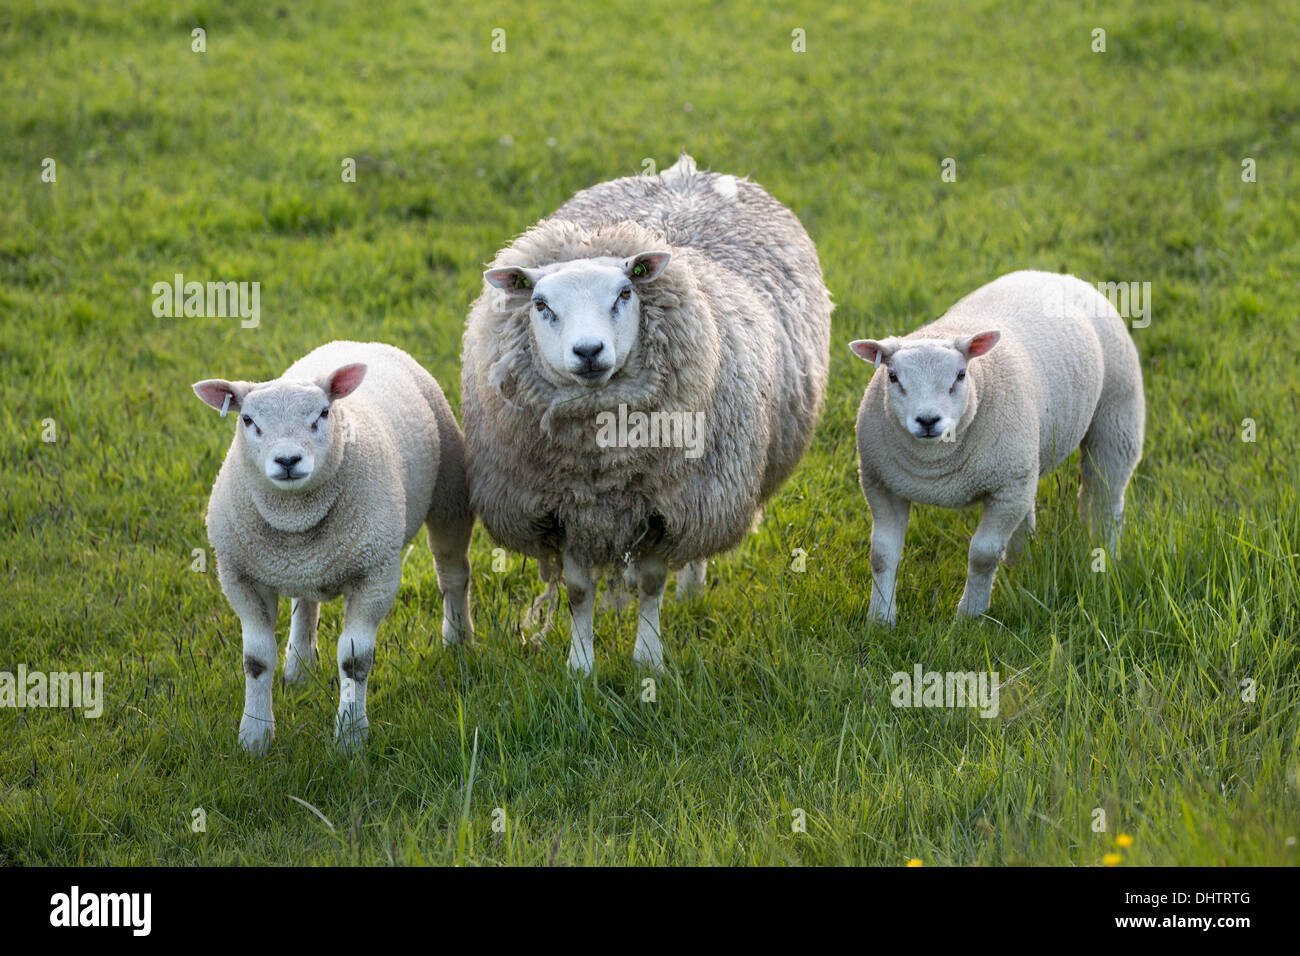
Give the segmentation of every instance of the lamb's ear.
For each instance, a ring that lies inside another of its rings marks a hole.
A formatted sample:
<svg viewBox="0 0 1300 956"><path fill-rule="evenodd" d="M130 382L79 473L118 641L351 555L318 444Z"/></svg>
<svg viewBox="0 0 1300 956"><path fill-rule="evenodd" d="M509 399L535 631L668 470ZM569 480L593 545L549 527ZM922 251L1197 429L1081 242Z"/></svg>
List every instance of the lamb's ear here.
<svg viewBox="0 0 1300 956"><path fill-rule="evenodd" d="M876 367L883 363L887 363L896 348L892 341L888 339L883 341L871 340L856 340L849 343L850 349L860 358Z"/></svg>
<svg viewBox="0 0 1300 956"><path fill-rule="evenodd" d="M487 283L495 288L506 292L512 295L522 296L529 295L538 278L536 270L531 270L515 267L503 267L488 270L483 273L484 278Z"/></svg>
<svg viewBox="0 0 1300 956"><path fill-rule="evenodd" d="M661 251L641 252L624 260L624 270L629 279L639 282L648 282L659 276L668 263L671 257L670 253Z"/></svg>
<svg viewBox="0 0 1300 956"><path fill-rule="evenodd" d="M993 348L1000 338L1000 331L991 330L954 340L954 345L968 360L986 353Z"/></svg>
<svg viewBox="0 0 1300 956"><path fill-rule="evenodd" d="M351 394L361 383L367 371L367 366L363 363L353 363L339 368L330 375L320 381L320 386L331 402Z"/></svg>
<svg viewBox="0 0 1300 956"><path fill-rule="evenodd" d="M257 383L242 381L233 382L219 379L212 379L194 383L192 387L197 396L205 403L222 412L223 416L230 411L238 410L247 394Z"/></svg>

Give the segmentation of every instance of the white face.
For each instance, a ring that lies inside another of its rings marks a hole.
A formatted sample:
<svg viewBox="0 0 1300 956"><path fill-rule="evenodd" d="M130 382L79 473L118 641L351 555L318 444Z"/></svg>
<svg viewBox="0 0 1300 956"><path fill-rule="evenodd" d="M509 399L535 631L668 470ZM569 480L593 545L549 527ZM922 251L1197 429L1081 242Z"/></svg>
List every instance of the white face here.
<svg viewBox="0 0 1300 956"><path fill-rule="evenodd" d="M561 264L543 271L532 289L530 317L533 335L547 378L557 383L575 383L594 388L602 385L621 369L637 345L640 322L639 300L632 281L625 272L620 259L604 258L580 260Z"/></svg>
<svg viewBox="0 0 1300 956"><path fill-rule="evenodd" d="M964 410L967 396L966 370L967 357L949 342L931 341L923 344L910 344L893 352L886 363L889 380L887 403L900 425L916 438L926 441L939 441L945 433L954 429Z"/></svg>
<svg viewBox="0 0 1300 956"><path fill-rule="evenodd" d="M238 412L245 456L252 466L261 472L273 485L282 490L297 490L308 486L317 464L326 458L332 435L332 419L329 399L320 384L277 380L255 388L246 395Z"/></svg>

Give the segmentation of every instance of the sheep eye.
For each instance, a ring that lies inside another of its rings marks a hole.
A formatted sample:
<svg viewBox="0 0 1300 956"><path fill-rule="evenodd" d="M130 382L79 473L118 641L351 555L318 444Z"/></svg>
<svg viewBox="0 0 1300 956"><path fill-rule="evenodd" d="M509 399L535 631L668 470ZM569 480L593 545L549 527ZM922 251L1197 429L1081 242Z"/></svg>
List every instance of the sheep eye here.
<svg viewBox="0 0 1300 956"><path fill-rule="evenodd" d="M242 418L243 425L250 426L254 423L250 416L244 415Z"/></svg>
<svg viewBox="0 0 1300 956"><path fill-rule="evenodd" d="M625 301L629 300L631 296L631 287L624 287L619 294L619 299Z"/></svg>
<svg viewBox="0 0 1300 956"><path fill-rule="evenodd" d="M892 370L888 374L888 378L891 383L898 383L898 378L896 374Z"/></svg>
<svg viewBox="0 0 1300 956"><path fill-rule="evenodd" d="M966 371L963 369L958 372L956 378L957 381L963 381L966 375Z"/></svg>

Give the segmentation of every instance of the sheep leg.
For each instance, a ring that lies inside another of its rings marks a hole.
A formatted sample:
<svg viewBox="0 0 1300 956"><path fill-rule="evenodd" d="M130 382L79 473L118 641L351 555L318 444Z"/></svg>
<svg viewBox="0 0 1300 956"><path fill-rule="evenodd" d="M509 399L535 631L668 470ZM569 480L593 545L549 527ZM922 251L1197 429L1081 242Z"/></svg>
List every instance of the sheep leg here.
<svg viewBox="0 0 1300 956"><path fill-rule="evenodd" d="M667 562L660 556L652 554L644 556L637 561L637 571L639 596L638 611L638 632L633 654L633 663L658 670L662 668L664 659L660 625L660 607L668 572Z"/></svg>
<svg viewBox="0 0 1300 956"><path fill-rule="evenodd" d="M1034 532L1036 526L1035 511L1031 508L1014 532L1007 546L1004 560L1006 564L1012 565L1018 562L1028 547L1029 541Z"/></svg>
<svg viewBox="0 0 1300 956"><path fill-rule="evenodd" d="M896 623L897 608L895 598L897 568L903 552L906 531L910 514L910 502L884 489L873 488L867 494L872 521L870 564L872 573L872 588L868 618L892 626Z"/></svg>
<svg viewBox="0 0 1300 956"><path fill-rule="evenodd" d="M1020 494L1012 498L992 498L986 502L981 520L970 542L968 557L968 572L965 587L957 609L958 616L976 617L986 612L990 606L992 586L997 567L1005 552L1011 536L1033 510L1032 494L1037 484L1036 474L1027 485L1031 496L1027 502Z"/></svg>
<svg viewBox="0 0 1300 956"><path fill-rule="evenodd" d="M1136 465L1136 456L1122 454L1120 449L1107 447L1090 432L1082 448L1080 497L1079 506L1080 516L1091 537L1104 536L1112 559L1119 558L1119 542L1122 529L1126 486Z"/></svg>
<svg viewBox="0 0 1300 956"><path fill-rule="evenodd" d="M340 697L335 736L336 742L344 752L353 752L360 748L368 732L366 709L367 682L374 664L377 629L393 604L400 585L401 566L399 557L378 575L367 578L344 593L345 605L343 629L338 642L337 653L340 687Z"/></svg>
<svg viewBox="0 0 1300 956"><path fill-rule="evenodd" d="M277 613L277 593L244 579L227 578L221 582L226 597L240 619L242 628L243 669L245 674L245 703L239 731L239 740L242 747L251 754L258 755L266 751L274 736L274 721L272 709L272 687L277 655L275 629Z"/></svg>
<svg viewBox="0 0 1300 956"><path fill-rule="evenodd" d="M471 572L468 557L468 550L472 524L451 529L435 527L431 524L426 525L428 543L433 554L442 601L443 615L441 631L444 647L459 644L472 647L474 643L474 634L468 599L468 592Z"/></svg>
<svg viewBox="0 0 1300 956"><path fill-rule="evenodd" d="M286 651L283 675L286 683L297 684L305 679L309 671L314 670L318 660L317 645L317 631L319 616L319 602L294 597L291 606L290 638Z"/></svg>
<svg viewBox="0 0 1300 956"><path fill-rule="evenodd" d="M572 633L570 653L568 662L571 669L585 676L591 674L594 668L594 610L597 582L593 579L590 568L566 551L563 556L563 572L571 615Z"/></svg>
<svg viewBox="0 0 1300 956"><path fill-rule="evenodd" d="M679 600L689 599L703 590L705 584L707 569L707 558L687 563L676 574L676 595Z"/></svg>

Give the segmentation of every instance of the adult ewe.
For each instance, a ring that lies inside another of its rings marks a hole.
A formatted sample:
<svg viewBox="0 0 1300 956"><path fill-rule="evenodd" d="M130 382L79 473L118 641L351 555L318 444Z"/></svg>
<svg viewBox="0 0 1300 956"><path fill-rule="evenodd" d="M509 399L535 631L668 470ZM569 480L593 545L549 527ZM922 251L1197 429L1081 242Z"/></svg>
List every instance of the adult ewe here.
<svg viewBox="0 0 1300 956"><path fill-rule="evenodd" d="M374 659L376 632L399 590L403 547L425 523L443 598L443 643L473 642L467 599L469 568L467 553L474 518L469 504L463 438L437 381L407 354L386 344L337 341L322 346L292 365L280 379L260 384L213 379L194 384L194 392L213 408L238 413L235 437L213 487L207 515L208 535L217 555L220 585L242 623L246 700L238 739L254 754L268 747L274 730L271 700L277 650L275 631L279 595L294 598L284 677L296 683L315 662L319 603L344 595L344 621L337 652L341 694L335 735L345 750L357 747L367 733L366 686Z"/></svg>
<svg viewBox="0 0 1300 956"><path fill-rule="evenodd" d="M976 617L988 609L995 570L1004 553L1013 558L1033 529L1037 480L1082 448L1081 514L1092 533L1105 532L1112 555L1117 555L1126 486L1142 454L1145 410L1139 356L1120 316L1099 290L1072 276L1023 271L1003 276L962 299L943 316L904 337L850 342L855 354L878 367L861 402L857 423L860 481L872 515L871 564L873 578L870 617L892 624L896 621L895 580L912 501L958 509L980 501L985 509L969 548L967 580L957 613Z"/></svg>
<svg viewBox="0 0 1300 956"><path fill-rule="evenodd" d="M827 374L830 303L813 243L795 216L754 182L698 170L686 155L658 176L625 177L584 190L498 253L466 325L462 381L472 503L495 540L537 558L547 582L563 576L574 624L569 665L585 674L592 670L594 601L599 569L629 562L638 584L639 616L634 661L657 668L663 661L658 612L668 568L687 564L678 589L702 586L706 559L739 543L762 505L800 461L821 411Z"/></svg>

